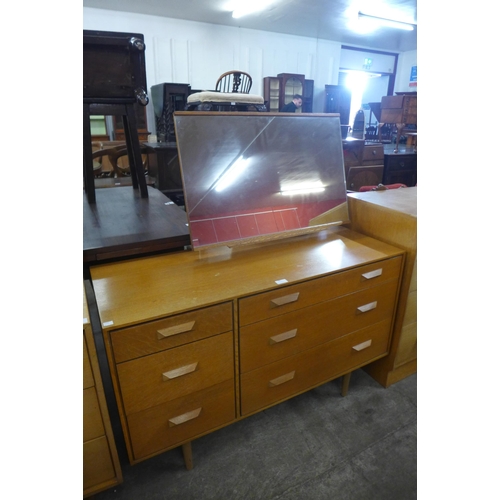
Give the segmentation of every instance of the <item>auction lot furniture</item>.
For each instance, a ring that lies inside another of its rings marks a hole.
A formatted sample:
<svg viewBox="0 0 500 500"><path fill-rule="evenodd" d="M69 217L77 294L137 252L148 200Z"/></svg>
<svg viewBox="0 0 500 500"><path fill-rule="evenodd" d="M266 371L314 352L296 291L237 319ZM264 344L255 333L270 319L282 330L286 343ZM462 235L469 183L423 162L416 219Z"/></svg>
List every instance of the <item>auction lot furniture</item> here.
<svg viewBox="0 0 500 500"><path fill-rule="evenodd" d="M187 468L192 468L191 441L336 378L344 376L342 393L346 395L350 372L388 355L405 254L403 250L339 226L291 238L255 244L215 247L92 266L91 275L116 397L130 462L134 464L172 448L182 446Z"/></svg>
<svg viewBox="0 0 500 500"><path fill-rule="evenodd" d="M109 417L104 392L90 320L86 296L84 290L83 295L83 497L95 494L122 482L122 474Z"/></svg>
<svg viewBox="0 0 500 500"><path fill-rule="evenodd" d="M407 253L396 315L393 339L389 355L365 367L366 371L381 384L386 387L416 372L417 368L417 187L361 193L352 193L348 195L349 210L351 218L351 228L359 232L405 249Z"/></svg>

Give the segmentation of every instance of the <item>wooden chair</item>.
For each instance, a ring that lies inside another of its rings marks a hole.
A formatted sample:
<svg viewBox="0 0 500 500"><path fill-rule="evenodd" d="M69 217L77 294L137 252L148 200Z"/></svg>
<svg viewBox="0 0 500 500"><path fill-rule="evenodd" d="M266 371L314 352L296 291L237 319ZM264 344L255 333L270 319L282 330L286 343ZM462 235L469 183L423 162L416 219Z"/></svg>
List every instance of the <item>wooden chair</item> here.
<svg viewBox="0 0 500 500"><path fill-rule="evenodd" d="M115 147L108 150L109 160L112 166L114 171L115 177L123 177L131 175L129 162L124 162L123 160L128 157L128 152L127 145L120 145ZM148 173L148 157L146 147L140 144L140 148L142 163L142 167L146 176Z"/></svg>
<svg viewBox="0 0 500 500"><path fill-rule="evenodd" d="M252 86L252 80L251 76L247 73L242 71L236 70L232 70L221 75L217 81L215 89L216 91L226 93L238 93L249 94Z"/></svg>

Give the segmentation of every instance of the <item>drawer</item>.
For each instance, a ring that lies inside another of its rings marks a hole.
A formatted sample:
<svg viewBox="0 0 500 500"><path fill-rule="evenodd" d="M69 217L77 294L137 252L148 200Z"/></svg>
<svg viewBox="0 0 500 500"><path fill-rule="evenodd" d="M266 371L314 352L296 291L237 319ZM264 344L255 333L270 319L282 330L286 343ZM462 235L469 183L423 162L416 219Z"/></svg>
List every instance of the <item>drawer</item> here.
<svg viewBox="0 0 500 500"><path fill-rule="evenodd" d="M383 164L384 158L384 148L382 144L378 144L374 145L365 145L363 149L363 157L362 155L363 164Z"/></svg>
<svg viewBox="0 0 500 500"><path fill-rule="evenodd" d="M125 412L128 415L175 399L206 388L226 380L234 379L234 356L232 331L189 344L117 365L118 376Z"/></svg>
<svg viewBox="0 0 500 500"><path fill-rule="evenodd" d="M387 172L403 170L415 170L417 167L417 156L413 154L411 155L388 155L386 159L385 167Z"/></svg>
<svg viewBox="0 0 500 500"><path fill-rule="evenodd" d="M232 304L230 302L185 313L124 329L111 332L111 338L115 360L118 363L146 355L151 354L192 342L232 330Z"/></svg>
<svg viewBox="0 0 500 500"><path fill-rule="evenodd" d="M89 441L83 444L83 490L100 485L108 481L115 480L117 476L113 464L108 444L107 438L105 436Z"/></svg>
<svg viewBox="0 0 500 500"><path fill-rule="evenodd" d="M240 329L240 362L241 372L246 372L295 354L386 319L391 320L394 308L398 286L397 280L393 280L387 283L329 301L324 302L261 322L245 326Z"/></svg>
<svg viewBox="0 0 500 500"><path fill-rule="evenodd" d="M239 300L239 313L240 325L246 325L283 314L344 295L362 290L399 277L402 257L396 257L371 264L302 283L288 286L242 299Z"/></svg>
<svg viewBox="0 0 500 500"><path fill-rule="evenodd" d="M128 419L128 424L134 459L139 460L186 441L199 435L235 420L235 398L233 381L227 381L220 384L144 411L131 415Z"/></svg>
<svg viewBox="0 0 500 500"><path fill-rule="evenodd" d="M94 381L92 369L91 367L86 340L84 335L83 340L83 389L86 389L90 387L94 386Z"/></svg>
<svg viewBox="0 0 500 500"><path fill-rule="evenodd" d="M359 368L380 356L388 353L389 342L391 329L391 320L386 320L330 342L247 373L241 374L241 411L243 416L260 409L279 402L334 378L346 372Z"/></svg>
<svg viewBox="0 0 500 500"><path fill-rule="evenodd" d="M83 442L105 435L101 412L95 388L91 387L83 391Z"/></svg>

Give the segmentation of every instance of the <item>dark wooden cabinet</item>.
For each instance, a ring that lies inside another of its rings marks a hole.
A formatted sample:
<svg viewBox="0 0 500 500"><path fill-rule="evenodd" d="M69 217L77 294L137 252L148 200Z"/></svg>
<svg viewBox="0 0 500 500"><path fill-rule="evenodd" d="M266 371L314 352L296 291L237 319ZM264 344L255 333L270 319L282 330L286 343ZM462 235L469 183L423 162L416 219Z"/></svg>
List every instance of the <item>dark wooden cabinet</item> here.
<svg viewBox="0 0 500 500"><path fill-rule="evenodd" d="M402 183L409 187L415 186L417 183L417 153L386 153L384 156L384 170L383 183L386 184Z"/></svg>
<svg viewBox="0 0 500 500"><path fill-rule="evenodd" d="M351 91L346 87L342 85L325 85L325 113L339 113L340 117L341 125L348 125L349 121L351 102Z"/></svg>
<svg viewBox="0 0 500 500"><path fill-rule="evenodd" d="M294 94L301 94L303 103L301 108L297 109L296 113L311 113L313 106L314 80L305 79L305 75L297 74L282 73L274 77L265 77L263 82L264 84L264 99L268 112L278 112L285 105L292 101Z"/></svg>
<svg viewBox="0 0 500 500"><path fill-rule="evenodd" d="M363 186L375 186L382 183L384 170L384 148L382 144L366 144L364 140L343 140L343 151L346 185L347 190L354 191L358 191Z"/></svg>

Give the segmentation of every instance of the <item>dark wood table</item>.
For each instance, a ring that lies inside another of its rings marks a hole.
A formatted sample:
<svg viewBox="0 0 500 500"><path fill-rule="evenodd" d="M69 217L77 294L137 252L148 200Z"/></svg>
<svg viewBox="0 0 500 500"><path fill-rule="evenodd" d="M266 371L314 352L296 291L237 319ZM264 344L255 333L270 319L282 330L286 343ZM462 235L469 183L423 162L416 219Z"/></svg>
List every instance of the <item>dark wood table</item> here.
<svg viewBox="0 0 500 500"><path fill-rule="evenodd" d="M117 187L110 189L95 189L96 203L89 203L87 197L83 194L83 266L98 262L113 260L125 257L135 257L161 251L183 250L186 245L190 245L190 235L185 211L172 202L169 198L158 190L148 186L148 198L141 197L140 191L127 187Z"/></svg>

